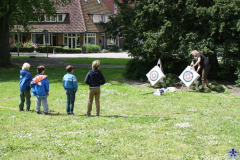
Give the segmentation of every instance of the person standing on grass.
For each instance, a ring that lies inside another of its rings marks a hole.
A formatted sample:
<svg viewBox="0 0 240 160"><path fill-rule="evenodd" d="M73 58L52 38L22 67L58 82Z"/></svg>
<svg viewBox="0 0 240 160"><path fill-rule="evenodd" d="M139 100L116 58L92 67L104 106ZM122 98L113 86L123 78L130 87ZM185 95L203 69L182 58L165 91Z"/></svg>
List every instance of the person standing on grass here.
<svg viewBox="0 0 240 160"><path fill-rule="evenodd" d="M73 66L69 65L66 68L66 69L68 73L65 76L64 74L63 81L63 86L66 91L67 99L66 110L68 115L74 115L73 111L74 109L75 95L78 89L78 85L76 77L73 74L73 70L74 72Z"/></svg>
<svg viewBox="0 0 240 160"><path fill-rule="evenodd" d="M99 116L100 112L100 85L106 84L105 83L105 79L102 73L99 69L100 65L100 61L98 60L96 60L92 62L92 70L90 70L86 76L85 80L84 82L89 85L89 90L88 107L87 114L85 114L89 117L91 116L92 106L92 104L94 96L95 96L96 110L96 116Z"/></svg>
<svg viewBox="0 0 240 160"><path fill-rule="evenodd" d="M31 83L32 93L35 97L36 95L36 112L39 114L41 114L40 108L42 103L44 109L44 113L47 115L50 115L50 113L48 113L49 109L48 105L47 98L49 95L49 82L47 76L48 75L44 75L45 69L45 67L43 66L38 66L37 69L37 73L38 73L35 77Z"/></svg>
<svg viewBox="0 0 240 160"><path fill-rule="evenodd" d="M24 63L22 67L22 70L20 70L20 85L19 83L20 91L20 96L19 111L24 111L24 108L23 110L25 100L26 98L26 106L25 110L28 111L30 110L31 100L31 96L30 92L31 88L30 89L30 84L33 78L31 73L29 72L30 68L30 64L26 63Z"/></svg>
<svg viewBox="0 0 240 160"><path fill-rule="evenodd" d="M195 57L197 57L197 62L190 68L193 69L198 65L197 73L198 72L199 72L202 67L202 88L198 91L200 92L204 92L204 87L207 86L208 86L208 74L211 66L209 61L207 57L206 57L202 54L201 54L196 50L194 50L190 53Z"/></svg>

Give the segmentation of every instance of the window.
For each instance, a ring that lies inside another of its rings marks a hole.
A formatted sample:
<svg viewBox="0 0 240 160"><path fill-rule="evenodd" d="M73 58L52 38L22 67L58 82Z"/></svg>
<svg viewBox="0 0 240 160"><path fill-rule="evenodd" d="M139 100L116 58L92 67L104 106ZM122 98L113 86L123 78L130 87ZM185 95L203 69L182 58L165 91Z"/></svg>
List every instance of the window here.
<svg viewBox="0 0 240 160"><path fill-rule="evenodd" d="M61 21L59 22L63 21L63 16L62 15L58 15L58 21Z"/></svg>
<svg viewBox="0 0 240 160"><path fill-rule="evenodd" d="M45 22L46 21L50 21L50 16L46 16Z"/></svg>
<svg viewBox="0 0 240 160"><path fill-rule="evenodd" d="M32 36L33 40L32 38L33 43L42 44L44 44L43 39L43 37L44 39L43 34L32 34Z"/></svg>
<svg viewBox="0 0 240 160"><path fill-rule="evenodd" d="M85 44L89 44L96 45L96 34L85 34Z"/></svg>
<svg viewBox="0 0 240 160"><path fill-rule="evenodd" d="M39 15L38 21L43 22L44 20L44 15Z"/></svg>
<svg viewBox="0 0 240 160"><path fill-rule="evenodd" d="M116 39L107 39L107 45L115 45L116 43Z"/></svg>
<svg viewBox="0 0 240 160"><path fill-rule="evenodd" d="M116 15L117 11L117 4L114 3L114 12Z"/></svg>
<svg viewBox="0 0 240 160"><path fill-rule="evenodd" d="M97 0L99 4L101 3L100 0Z"/></svg>
<svg viewBox="0 0 240 160"><path fill-rule="evenodd" d="M56 21L56 16L51 16L50 19L50 21Z"/></svg>
<svg viewBox="0 0 240 160"><path fill-rule="evenodd" d="M91 19L92 19L94 23L103 22L108 22L109 20L108 16L104 15L89 15Z"/></svg>

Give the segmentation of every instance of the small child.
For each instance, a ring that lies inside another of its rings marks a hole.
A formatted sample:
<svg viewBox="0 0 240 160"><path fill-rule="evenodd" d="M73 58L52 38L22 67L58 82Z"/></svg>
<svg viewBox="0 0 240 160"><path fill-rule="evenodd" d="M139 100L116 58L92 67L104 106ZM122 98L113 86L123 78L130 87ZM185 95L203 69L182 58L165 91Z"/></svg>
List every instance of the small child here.
<svg viewBox="0 0 240 160"><path fill-rule="evenodd" d="M30 110L31 100L30 101L31 96L30 91L31 90L30 86L30 82L31 82L33 78L30 72L29 73L30 68L30 64L26 63L24 63L22 67L22 70L20 70L20 85L19 83L20 91L20 96L19 111L24 111L23 109L25 100L26 98L26 106L25 110L28 111Z"/></svg>
<svg viewBox="0 0 240 160"><path fill-rule="evenodd" d="M78 85L76 77L73 74L73 70L74 72L73 66L69 65L66 68L66 69L68 73L65 76L64 74L63 81L63 86L66 91L67 98L66 109L68 115L74 115L73 111L74 109L75 95L78 89Z"/></svg>
<svg viewBox="0 0 240 160"><path fill-rule="evenodd" d="M44 75L45 69L45 67L43 66L38 66L37 69L37 73L38 73L35 77L31 83L32 93L35 97L36 95L36 110L38 114L41 114L40 108L42 103L44 109L44 113L47 115L50 115L50 113L48 113L49 109L47 101L47 97L49 96L49 82L47 76L48 75Z"/></svg>
<svg viewBox="0 0 240 160"><path fill-rule="evenodd" d="M84 82L89 85L89 93L88 106L88 110L86 115L89 117L91 116L92 104L94 96L95 96L96 110L96 116L99 116L100 110L100 85L106 84L105 83L105 79L102 73L99 69L100 65L100 61L98 60L96 60L92 62L92 70L90 70L86 76L85 80Z"/></svg>

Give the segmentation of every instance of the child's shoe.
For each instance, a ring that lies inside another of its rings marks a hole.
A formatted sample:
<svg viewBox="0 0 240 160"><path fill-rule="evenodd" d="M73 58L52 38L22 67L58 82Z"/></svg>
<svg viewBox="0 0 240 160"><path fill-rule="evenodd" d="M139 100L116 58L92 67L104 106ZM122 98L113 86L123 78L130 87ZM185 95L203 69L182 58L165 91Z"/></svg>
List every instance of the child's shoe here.
<svg viewBox="0 0 240 160"><path fill-rule="evenodd" d="M86 116L90 117L91 115L90 114L86 114Z"/></svg>
<svg viewBox="0 0 240 160"><path fill-rule="evenodd" d="M19 111L24 111L24 109L19 109Z"/></svg>
<svg viewBox="0 0 240 160"><path fill-rule="evenodd" d="M37 114L41 114L41 112L39 111L37 111Z"/></svg>
<svg viewBox="0 0 240 160"><path fill-rule="evenodd" d="M52 115L50 113L46 112L43 113L46 115Z"/></svg>

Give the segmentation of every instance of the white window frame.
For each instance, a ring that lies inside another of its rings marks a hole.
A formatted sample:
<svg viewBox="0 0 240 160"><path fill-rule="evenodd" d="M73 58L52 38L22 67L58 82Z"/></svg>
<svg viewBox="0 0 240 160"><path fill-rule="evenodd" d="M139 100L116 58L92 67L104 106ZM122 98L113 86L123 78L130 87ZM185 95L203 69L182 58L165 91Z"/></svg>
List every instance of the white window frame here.
<svg viewBox="0 0 240 160"><path fill-rule="evenodd" d="M63 36L63 45L69 47L69 38L71 38L71 45L73 41L72 38L75 38L75 48L77 48L77 38L81 39L80 38L80 34L78 33L64 33ZM64 40L65 37L67 37L67 45L65 45ZM76 34L75 35L75 36L72 35ZM73 49L72 46L71 49Z"/></svg>
<svg viewBox="0 0 240 160"><path fill-rule="evenodd" d="M84 46L86 44L85 40L85 36L88 41L88 37L93 37L95 38L95 44L93 45L97 45L96 42L96 33L85 33L84 36ZM93 36L93 35L94 35L95 36Z"/></svg>
<svg viewBox="0 0 240 160"><path fill-rule="evenodd" d="M110 38L112 39L108 38L107 39L107 45L116 45L116 39ZM113 42L113 44L108 43L112 40Z"/></svg>

